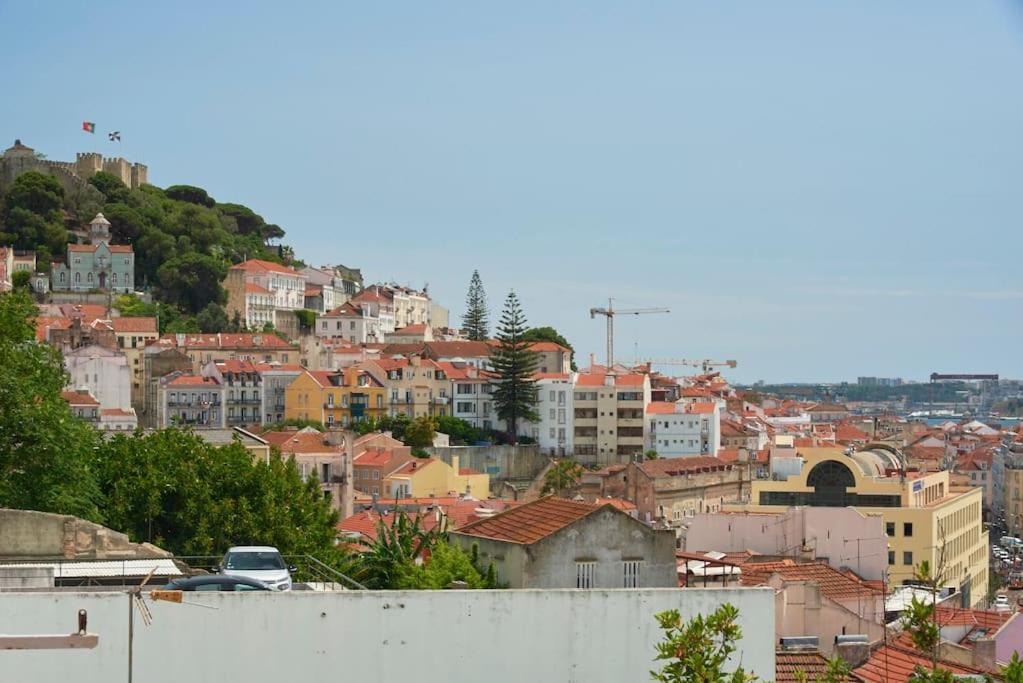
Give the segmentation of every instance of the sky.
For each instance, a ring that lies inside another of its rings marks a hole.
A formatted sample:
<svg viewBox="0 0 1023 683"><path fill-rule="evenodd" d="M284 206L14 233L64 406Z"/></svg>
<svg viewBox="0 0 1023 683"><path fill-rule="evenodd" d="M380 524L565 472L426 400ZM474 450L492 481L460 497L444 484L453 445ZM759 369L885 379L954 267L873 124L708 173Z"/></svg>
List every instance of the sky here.
<svg viewBox="0 0 1023 683"><path fill-rule="evenodd" d="M423 286L459 320L472 270L480 270L496 322L508 291L516 290L531 325L553 325L565 335L582 358L604 357L605 322L588 314L593 306L670 308L670 313L618 318L615 358L736 359L733 381L852 381L863 375L924 379L932 372L998 372L1004 377L1023 378L1023 0L901 0L729 2L461 2L33 3L0 0L1 149L17 138L56 161L90 150L146 163L152 184L198 184L218 200L243 203L285 229L298 257L314 265L338 263L361 268L367 280ZM95 136L80 131L83 119L97 123ZM121 143L107 142L109 130L121 130Z"/></svg>

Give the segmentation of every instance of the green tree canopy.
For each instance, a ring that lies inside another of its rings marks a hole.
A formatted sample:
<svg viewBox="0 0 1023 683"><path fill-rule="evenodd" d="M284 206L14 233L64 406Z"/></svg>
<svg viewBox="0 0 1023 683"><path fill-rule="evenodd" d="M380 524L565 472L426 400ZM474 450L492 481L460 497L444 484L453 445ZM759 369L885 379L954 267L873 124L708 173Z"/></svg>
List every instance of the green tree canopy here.
<svg viewBox="0 0 1023 683"><path fill-rule="evenodd" d="M736 651L743 632L737 622L738 610L728 602L708 615L698 614L686 623L682 621L679 611L674 609L659 613L655 617L663 634L663 640L656 644L657 655L654 660L667 663L658 671L651 671L651 679L663 683L745 683L758 680L756 676L745 672L741 666L731 673L724 671L729 656Z"/></svg>
<svg viewBox="0 0 1023 683"><path fill-rule="evenodd" d="M89 178L88 184L93 186L103 194L106 202L111 203L122 203L127 201L130 193L126 185L122 182L120 178L107 172L100 171Z"/></svg>
<svg viewBox="0 0 1023 683"><path fill-rule="evenodd" d="M101 443L96 430L72 415L69 405L61 396L67 379L60 354L54 347L36 342L33 321L36 313L33 301L25 291L0 294L0 506L72 514L98 521L102 519L99 493L89 467L94 451Z"/></svg>
<svg viewBox="0 0 1023 683"><path fill-rule="evenodd" d="M466 310L462 318L463 332L471 341L486 341L489 337L489 313L485 291L478 270L474 270L471 279L466 300Z"/></svg>
<svg viewBox="0 0 1023 683"><path fill-rule="evenodd" d="M99 453L95 465L109 525L127 532L134 541L149 541L178 554L193 555L219 554L231 545L250 544L274 545L284 553L310 553L323 560L333 557L336 515L323 497L315 480L303 481L293 460L283 460L276 451L269 462L254 461L251 453L238 442L217 448L190 431L173 428L142 435L117 434Z"/></svg>
<svg viewBox="0 0 1023 683"><path fill-rule="evenodd" d="M210 302L196 315L196 322L201 332L206 333L213 333L229 331L230 325L230 321L224 308L218 304Z"/></svg>
<svg viewBox="0 0 1023 683"><path fill-rule="evenodd" d="M64 190L53 176L32 171L18 176L7 191L4 201L4 232L0 233L0 242L12 244L15 248L30 250L45 246L51 254L63 252L67 241L67 234L63 222Z"/></svg>
<svg viewBox="0 0 1023 683"><path fill-rule="evenodd" d="M537 361L536 354L529 350L529 342L522 338L528 327L516 294L513 290L508 295L497 332L498 345L491 354L491 364L497 377L493 398L498 417L506 421L508 434L512 443L517 443L518 419L536 422L539 418L536 412L537 390L533 377Z"/></svg>
<svg viewBox="0 0 1023 683"><path fill-rule="evenodd" d="M171 258L162 265L157 273L157 294L162 300L178 306L187 312L195 313L203 309L210 303L224 303L227 296L220 283L226 275L227 269L223 262L210 256L193 252Z"/></svg>
<svg viewBox="0 0 1023 683"><path fill-rule="evenodd" d="M414 419L405 430L402 440L409 446L414 449L420 449L432 446L436 429L436 425L431 417L427 416L421 416Z"/></svg>
<svg viewBox="0 0 1023 683"><path fill-rule="evenodd" d="M167 188L164 191L165 196L171 199L189 203L196 204L210 208L214 207L216 203L203 188L187 185L175 185Z"/></svg>

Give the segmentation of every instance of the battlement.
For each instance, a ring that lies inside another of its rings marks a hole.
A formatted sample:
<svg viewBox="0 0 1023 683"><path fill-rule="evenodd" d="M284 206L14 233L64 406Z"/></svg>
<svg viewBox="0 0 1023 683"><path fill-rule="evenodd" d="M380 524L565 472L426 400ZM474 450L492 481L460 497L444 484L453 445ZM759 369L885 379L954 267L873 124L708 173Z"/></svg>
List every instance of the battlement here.
<svg viewBox="0 0 1023 683"><path fill-rule="evenodd" d="M68 189L79 186L98 172L106 172L116 176L129 188L135 189L148 182L148 167L143 164L131 162L121 157L105 157L99 152L81 152L76 154L74 162L45 160L36 155L33 149L22 144L20 140L16 140L14 146L6 150L0 158L0 186L11 182L22 173L33 170L53 174Z"/></svg>

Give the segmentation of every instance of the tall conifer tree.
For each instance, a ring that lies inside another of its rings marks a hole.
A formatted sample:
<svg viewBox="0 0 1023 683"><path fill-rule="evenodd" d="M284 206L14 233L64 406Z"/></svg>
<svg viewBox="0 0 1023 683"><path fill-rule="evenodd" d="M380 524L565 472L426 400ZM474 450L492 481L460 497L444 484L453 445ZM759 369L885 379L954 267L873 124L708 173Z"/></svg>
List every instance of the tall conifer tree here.
<svg viewBox="0 0 1023 683"><path fill-rule="evenodd" d="M475 341L486 341L489 336L489 313L486 298L486 294L478 270L474 270L467 295L466 304L466 311L463 317L463 330L469 339Z"/></svg>
<svg viewBox="0 0 1023 683"><path fill-rule="evenodd" d="M516 294L513 290L508 295L497 332L498 345L491 356L491 364L497 377L493 397L498 417L506 421L508 433L513 444L517 441L517 423L520 418L536 423L539 417L535 409L538 399L536 386L533 377L538 359L535 353L529 350L530 342L522 338L528 327Z"/></svg>

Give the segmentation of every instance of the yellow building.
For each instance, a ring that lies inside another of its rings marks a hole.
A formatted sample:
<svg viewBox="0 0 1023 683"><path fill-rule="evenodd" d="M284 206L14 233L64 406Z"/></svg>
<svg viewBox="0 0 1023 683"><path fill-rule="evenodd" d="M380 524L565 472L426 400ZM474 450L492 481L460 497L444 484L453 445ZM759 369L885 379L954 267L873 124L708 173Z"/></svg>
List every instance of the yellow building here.
<svg viewBox="0 0 1023 683"><path fill-rule="evenodd" d="M982 488L951 485L948 471L928 473L905 472L901 455L893 447L874 444L867 450L850 454L835 448L800 448L796 457L772 460L772 471L779 480L752 481L751 505L725 506L730 510L773 511L779 507L803 506L816 507L853 507L864 514L877 514L883 518L888 539L888 581L891 586L913 580L915 566L925 559L933 569L943 567L943 585L956 587L968 596L969 605L977 605L986 599L988 578L988 535L982 524Z"/></svg>
<svg viewBox="0 0 1023 683"><path fill-rule="evenodd" d="M447 377L443 367L434 361L414 355L410 358L385 358L368 361L357 366L369 373L387 389L390 415L404 414L412 418L424 416L437 417L451 414L449 405L450 401L451 380Z"/></svg>
<svg viewBox="0 0 1023 683"><path fill-rule="evenodd" d="M460 468L458 456L453 456L451 466L438 458L423 459L415 458L405 463L384 478L383 491L386 497L397 498L444 496L455 494L463 494L482 499L489 497L489 475L465 468Z"/></svg>
<svg viewBox="0 0 1023 683"><path fill-rule="evenodd" d="M346 428L353 423L368 417L378 418L386 415L384 387L368 373L351 368L340 371L304 371L285 389L285 419L317 420L328 428Z"/></svg>

